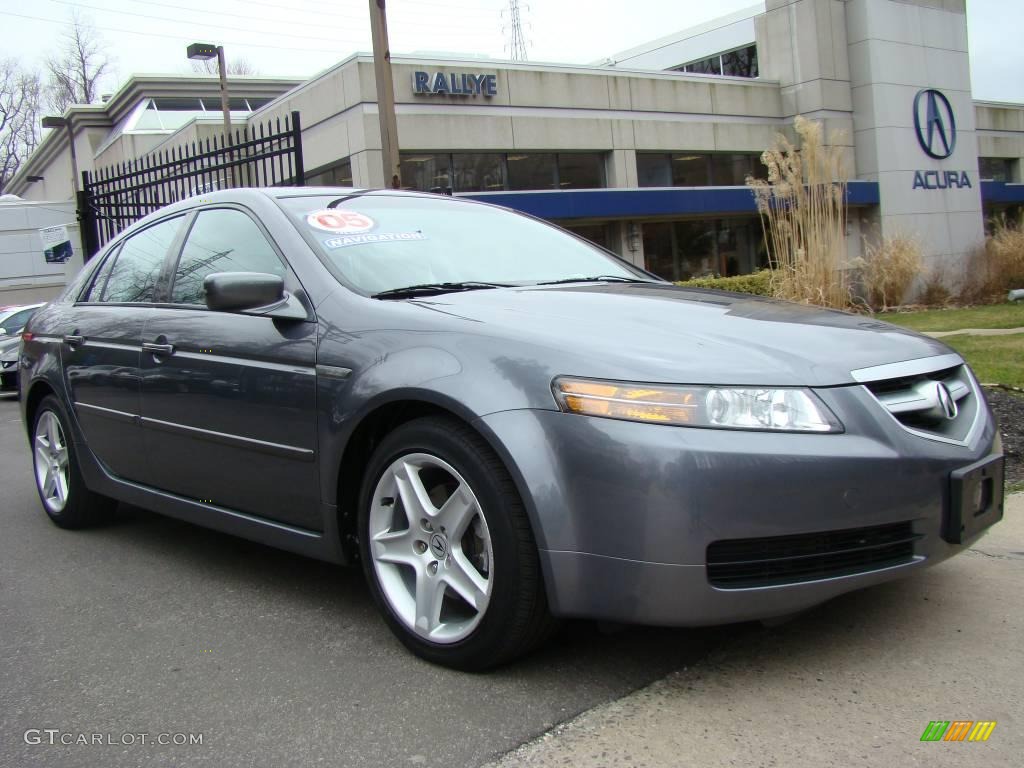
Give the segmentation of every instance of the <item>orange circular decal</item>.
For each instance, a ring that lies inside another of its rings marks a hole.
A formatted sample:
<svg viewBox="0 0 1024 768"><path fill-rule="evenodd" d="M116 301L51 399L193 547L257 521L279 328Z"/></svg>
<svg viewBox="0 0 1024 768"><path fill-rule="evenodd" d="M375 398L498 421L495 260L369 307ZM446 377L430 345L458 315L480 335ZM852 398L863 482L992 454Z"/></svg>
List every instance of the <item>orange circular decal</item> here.
<svg viewBox="0 0 1024 768"><path fill-rule="evenodd" d="M332 209L316 211L307 215L307 223L311 226L324 231L339 234L348 234L365 232L373 228L376 223L366 215L356 212Z"/></svg>

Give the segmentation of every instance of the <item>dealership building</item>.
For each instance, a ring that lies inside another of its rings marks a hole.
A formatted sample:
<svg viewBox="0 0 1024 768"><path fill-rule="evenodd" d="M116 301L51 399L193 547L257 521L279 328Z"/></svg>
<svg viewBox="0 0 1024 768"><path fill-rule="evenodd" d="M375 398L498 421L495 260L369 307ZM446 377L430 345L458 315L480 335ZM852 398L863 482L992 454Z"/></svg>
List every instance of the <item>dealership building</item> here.
<svg viewBox="0 0 1024 768"><path fill-rule="evenodd" d="M865 237L902 234L918 237L931 266L959 268L983 241L986 218L1024 205L1024 105L976 101L971 94L965 0L767 0L746 10L615 55L588 66L409 56L392 57L403 187L465 195L522 210L556 222L669 279L750 272L765 262L762 229L746 177L765 175L759 156L782 133L791 136L796 115L821 121L830 140L841 147L849 179L848 252L859 256ZM74 135L78 169L89 170L200 141L222 130L215 80L135 77L106 104L69 109L70 130L51 131L7 190L28 200L69 200L72 196L68 135ZM385 187L372 56L357 54L305 82L266 78L231 78L235 122L257 125L299 112L306 183Z"/></svg>

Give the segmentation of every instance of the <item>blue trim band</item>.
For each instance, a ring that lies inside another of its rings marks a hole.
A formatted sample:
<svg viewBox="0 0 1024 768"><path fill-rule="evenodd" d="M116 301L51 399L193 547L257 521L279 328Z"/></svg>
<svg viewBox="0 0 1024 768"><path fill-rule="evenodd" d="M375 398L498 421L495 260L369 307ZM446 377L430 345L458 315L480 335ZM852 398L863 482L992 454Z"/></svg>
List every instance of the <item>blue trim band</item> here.
<svg viewBox="0 0 1024 768"><path fill-rule="evenodd" d="M736 214L757 214L757 209L753 194L748 187L700 187L696 188L657 188L529 191L478 193L461 193L457 196L507 207L545 219L624 218L655 216L703 214L709 216ZM878 183L870 181L850 181L847 187L847 200L851 206L869 206L879 204Z"/></svg>
<svg viewBox="0 0 1024 768"><path fill-rule="evenodd" d="M1020 204L1024 203L1024 184L987 180L989 181L981 181L981 194L983 203L1010 204L1016 203Z"/></svg>

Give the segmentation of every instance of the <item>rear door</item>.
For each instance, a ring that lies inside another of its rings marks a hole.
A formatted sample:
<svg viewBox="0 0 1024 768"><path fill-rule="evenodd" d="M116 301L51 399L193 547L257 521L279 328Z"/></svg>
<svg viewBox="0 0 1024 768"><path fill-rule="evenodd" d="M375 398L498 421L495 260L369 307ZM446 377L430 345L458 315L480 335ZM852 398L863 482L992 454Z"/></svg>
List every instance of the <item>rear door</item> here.
<svg viewBox="0 0 1024 768"><path fill-rule="evenodd" d="M113 474L125 479L139 481L144 475L144 454L139 420L140 412L140 349L143 327L153 307L152 302L166 256L179 242L184 217L179 215L161 221L134 234L110 251L89 286L68 313L62 333L62 366L69 398L89 448Z"/></svg>
<svg viewBox="0 0 1024 768"><path fill-rule="evenodd" d="M300 285L265 229L245 210L234 206L200 209L188 233L167 294L147 319L143 335L141 406L148 464L147 484L189 498L310 529L320 529L318 472L316 466L315 376L316 324L311 320L280 320L238 312L212 311L205 306L203 279L212 272L262 272L282 276L287 291L295 291Z"/></svg>

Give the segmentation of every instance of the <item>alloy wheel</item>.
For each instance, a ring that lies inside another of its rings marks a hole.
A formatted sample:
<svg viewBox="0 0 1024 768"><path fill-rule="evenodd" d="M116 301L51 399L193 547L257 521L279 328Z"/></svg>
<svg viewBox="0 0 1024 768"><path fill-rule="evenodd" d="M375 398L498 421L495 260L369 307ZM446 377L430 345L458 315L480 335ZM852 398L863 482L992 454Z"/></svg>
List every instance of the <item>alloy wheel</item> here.
<svg viewBox="0 0 1024 768"><path fill-rule="evenodd" d="M385 469L374 490L369 517L369 550L381 591L397 618L419 637L440 644L456 643L468 637L484 617L492 594L493 548L487 523L476 496L468 482L446 461L425 453L411 453L396 459Z"/></svg>
<svg viewBox="0 0 1024 768"><path fill-rule="evenodd" d="M69 487L69 455L67 443L58 418L53 411L46 410L40 416L36 424L34 439L34 460L36 480L43 502L51 513L60 513L68 503Z"/></svg>

